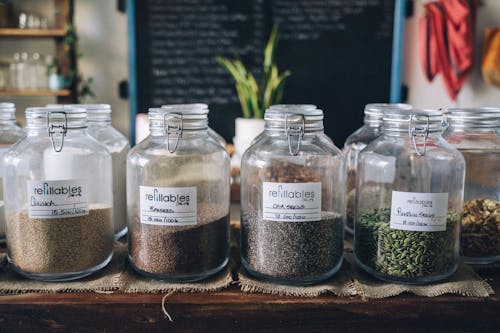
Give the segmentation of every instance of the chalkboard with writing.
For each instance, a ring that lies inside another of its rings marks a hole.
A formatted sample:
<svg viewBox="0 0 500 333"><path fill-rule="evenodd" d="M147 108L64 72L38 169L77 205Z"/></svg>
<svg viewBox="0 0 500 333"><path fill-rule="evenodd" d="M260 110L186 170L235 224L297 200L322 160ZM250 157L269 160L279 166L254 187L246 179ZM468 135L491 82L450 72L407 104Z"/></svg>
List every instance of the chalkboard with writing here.
<svg viewBox="0 0 500 333"><path fill-rule="evenodd" d="M234 118L241 115L240 107L232 79L225 70L215 62L216 55L233 57L237 54L258 78L262 63L262 52L273 24L278 22L280 30L280 39L277 52L277 62L280 70L290 69L292 73L286 84L282 103L309 103L318 105L325 112L325 132L341 147L346 137L362 124L364 104L372 102L385 102L389 100L393 26L394 0L144 0L129 0L128 11L129 16L130 82L132 113L146 112L147 108L166 104L204 102L210 105L210 125L230 141L234 133Z"/></svg>

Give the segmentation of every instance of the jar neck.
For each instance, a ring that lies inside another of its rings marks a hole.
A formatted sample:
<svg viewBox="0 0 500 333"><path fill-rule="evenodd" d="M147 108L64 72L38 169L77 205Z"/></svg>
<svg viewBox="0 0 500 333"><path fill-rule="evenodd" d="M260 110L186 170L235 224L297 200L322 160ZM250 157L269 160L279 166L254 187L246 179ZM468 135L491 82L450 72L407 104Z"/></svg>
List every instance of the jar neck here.
<svg viewBox="0 0 500 333"><path fill-rule="evenodd" d="M94 120L89 117L88 122L88 127L111 127L112 125L111 118L104 120Z"/></svg>
<svg viewBox="0 0 500 333"><path fill-rule="evenodd" d="M375 115L365 114L364 119L364 125L368 127L381 127L383 123L382 119L382 115Z"/></svg>
<svg viewBox="0 0 500 333"><path fill-rule="evenodd" d="M0 117L0 126L3 127L8 127L13 126L18 127L16 123L16 119L15 118L11 119L1 119Z"/></svg>
<svg viewBox="0 0 500 333"><path fill-rule="evenodd" d="M279 133L289 135L297 135L301 133L304 135L313 134L317 134L324 133L323 120L317 120L313 121L305 119L301 120L300 119L296 119L291 121L279 120L265 120L265 132L269 134L275 134Z"/></svg>

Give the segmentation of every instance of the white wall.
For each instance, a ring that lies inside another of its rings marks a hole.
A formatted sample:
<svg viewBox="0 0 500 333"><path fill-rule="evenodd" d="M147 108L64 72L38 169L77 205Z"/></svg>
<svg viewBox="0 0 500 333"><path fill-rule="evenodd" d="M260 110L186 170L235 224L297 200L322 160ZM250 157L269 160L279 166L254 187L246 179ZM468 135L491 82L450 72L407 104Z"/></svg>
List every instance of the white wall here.
<svg viewBox="0 0 500 333"><path fill-rule="evenodd" d="M405 42L405 57L403 82L409 87L408 102L416 107L424 108L447 107L494 106L500 107L500 89L495 88L486 84L482 78L480 68L484 30L485 27L492 26L500 26L500 0L483 0L482 5L478 9L476 36L476 44L474 64L473 69L458 96L456 101L451 100L448 96L446 92L440 75L436 77L432 83L429 83L425 77L419 54L419 42L418 37L419 25L419 21L423 14L423 4L429 0L416 0L415 5L414 16L406 21Z"/></svg>
<svg viewBox="0 0 500 333"><path fill-rule="evenodd" d="M89 103L106 103L111 104L112 108L113 125L128 137L129 125L129 105L127 100L120 99L118 92L118 83L122 80L126 80L128 76L127 51L127 22L126 15L117 11L117 0L75 0L75 16L74 20L79 38L79 47L84 56L79 61L78 67L85 77L93 77L94 81L92 88L98 97L85 101Z"/></svg>

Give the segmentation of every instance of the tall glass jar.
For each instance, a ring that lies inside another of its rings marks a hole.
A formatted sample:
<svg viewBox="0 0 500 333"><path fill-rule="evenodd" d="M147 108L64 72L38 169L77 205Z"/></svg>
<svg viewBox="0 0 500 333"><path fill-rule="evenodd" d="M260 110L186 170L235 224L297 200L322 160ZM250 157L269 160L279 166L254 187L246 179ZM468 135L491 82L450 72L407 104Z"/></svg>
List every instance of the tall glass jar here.
<svg viewBox="0 0 500 333"><path fill-rule="evenodd" d="M241 248L242 262L247 271L258 278L286 284L311 284L328 278L337 272L341 265L343 256L344 175L344 159L341 153L323 133L323 112L315 108L296 107L285 110L270 108L265 113L265 131L243 155L241 174Z"/></svg>
<svg viewBox="0 0 500 333"><path fill-rule="evenodd" d="M355 195L356 197L356 174L359 152L374 140L382 134L382 119L384 110L388 110L392 109L397 110L412 109L411 105L400 103L396 104L376 103L366 104L364 111L364 125L353 133L347 138L343 148L343 152L346 157L346 219L345 228L348 233L352 235L354 227Z"/></svg>
<svg viewBox="0 0 500 333"><path fill-rule="evenodd" d="M63 108L41 108L27 108L26 113L26 136L15 144L4 156L4 186L7 233L7 251L8 259L14 269L22 275L30 278L51 281L58 281L76 279L90 274L105 266L111 259L113 252L112 188L111 157L107 149L87 134L87 112L83 109L69 107Z"/></svg>
<svg viewBox="0 0 500 333"><path fill-rule="evenodd" d="M364 270L378 278L391 281L417 284L426 283L445 278L454 273L458 266L459 258L460 213L462 208L465 165L462 155L442 138L443 122L442 113L435 111L423 111L415 110L385 110L383 118L383 128L382 135L370 144L360 153L358 164L355 227L355 256L358 263Z"/></svg>
<svg viewBox="0 0 500 333"><path fill-rule="evenodd" d="M486 264L500 261L500 108L466 108L448 110L447 119L449 125L443 137L464 155L466 166L466 173L464 195L465 200L461 225L461 250L466 262L477 264Z"/></svg>
<svg viewBox="0 0 500 333"><path fill-rule="evenodd" d="M120 238L127 233L126 202L126 162L127 156L130 146L128 139L111 125L111 107L107 104L84 104L82 105L75 105L75 107L81 107L86 109L88 114L88 130L89 134L106 147L111 154L112 161L113 183L113 207L114 229L114 236L115 240Z"/></svg>
<svg viewBox="0 0 500 333"><path fill-rule="evenodd" d="M173 281L193 281L203 279L221 270L228 263L229 247L229 202L230 178L229 157L225 149L208 135L207 106L198 104L188 107L177 105L149 109L150 135L130 151L127 161L127 195L129 238L129 258L134 270L143 275Z"/></svg>
<svg viewBox="0 0 500 333"><path fill-rule="evenodd" d="M4 154L14 143L24 136L24 132L16 123L15 111L16 111L14 103L0 103L0 240L5 240L5 221L4 212L3 189L2 182L3 184L3 166L1 162Z"/></svg>

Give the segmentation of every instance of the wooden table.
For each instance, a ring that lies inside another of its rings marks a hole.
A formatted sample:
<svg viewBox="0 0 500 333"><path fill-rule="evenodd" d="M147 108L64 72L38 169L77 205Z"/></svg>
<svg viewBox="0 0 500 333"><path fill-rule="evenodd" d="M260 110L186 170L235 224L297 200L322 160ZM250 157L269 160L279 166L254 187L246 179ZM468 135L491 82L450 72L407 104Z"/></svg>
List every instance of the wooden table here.
<svg viewBox="0 0 500 333"><path fill-rule="evenodd" d="M168 297L165 307L172 318L172 323L162 312L162 294L97 294L93 293L75 294L31 294L0 297L0 332L61 332L65 331L92 332L142 332L176 330L187 332L195 331L214 332L258 331L317 332L327 331L392 332L400 331L407 332L423 331L428 332L500 332L500 274L492 270L480 272L483 277L489 278L497 294L487 299L452 296L443 296L431 298L419 297L407 294L379 300L363 300L359 297L341 298L333 296L323 296L309 299L292 297L281 297L257 294L243 294L235 285L222 292L199 294L174 294Z"/></svg>
<svg viewBox="0 0 500 333"><path fill-rule="evenodd" d="M487 298L473 298L450 295L428 298L408 294L377 300L364 300L359 297L339 297L328 295L315 298L282 297L268 295L242 293L236 285L220 292L197 294L176 293L168 296L165 307L173 322L169 321L162 311L163 294L99 294L95 293L35 294L0 296L0 332L164 332L174 330L185 332L221 332L260 331L275 332L279 331L294 332L406 332L500 332L500 269L484 269L478 271L482 277L488 279L497 294ZM238 215L238 210L233 205L231 214L234 220Z"/></svg>

